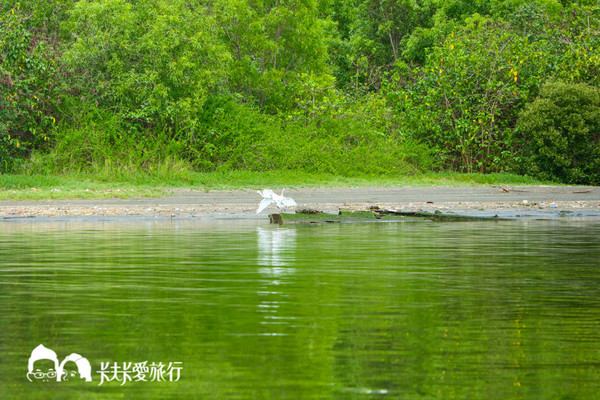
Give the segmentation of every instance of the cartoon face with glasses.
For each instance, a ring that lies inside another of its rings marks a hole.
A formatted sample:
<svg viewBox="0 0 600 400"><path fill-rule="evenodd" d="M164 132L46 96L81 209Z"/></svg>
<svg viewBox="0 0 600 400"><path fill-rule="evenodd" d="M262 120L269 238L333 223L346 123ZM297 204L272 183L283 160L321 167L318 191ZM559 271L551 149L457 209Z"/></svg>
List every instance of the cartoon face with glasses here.
<svg viewBox="0 0 600 400"><path fill-rule="evenodd" d="M58 381L59 370L61 374L62 374L56 353L52 350L47 348L41 344L33 350L29 359L27 379L30 381L34 381L34 380L46 382L51 381Z"/></svg>
<svg viewBox="0 0 600 400"><path fill-rule="evenodd" d="M27 379L32 382L35 380L44 382L55 381L59 382L76 379L78 374L74 371L68 371L64 369L66 362L74 362L79 373L79 377L87 381L91 381L91 366L87 359L78 354L73 353L68 356L59 364L56 353L41 344L33 350L29 359L28 368Z"/></svg>

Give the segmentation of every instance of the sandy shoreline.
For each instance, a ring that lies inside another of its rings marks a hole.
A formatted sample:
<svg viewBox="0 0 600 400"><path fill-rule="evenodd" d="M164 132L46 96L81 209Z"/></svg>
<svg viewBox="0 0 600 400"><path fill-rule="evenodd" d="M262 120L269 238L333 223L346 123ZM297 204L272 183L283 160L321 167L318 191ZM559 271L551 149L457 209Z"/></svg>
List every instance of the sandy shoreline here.
<svg viewBox="0 0 600 400"><path fill-rule="evenodd" d="M310 208L334 213L341 209L360 210L375 206L383 208L410 211L437 211L469 215L493 215L519 217L554 218L564 216L600 217L600 187L560 186L530 186L526 187L372 187L350 188L300 188L286 190L286 194L295 199L300 208ZM0 201L0 221L25 221L56 219L68 217L89 218L107 217L164 218L190 219L195 218L242 218L246 219L267 218L269 213L278 212L273 205L258 216L255 211L261 198L254 190L222 191L176 190L171 195L160 198L78 200Z"/></svg>

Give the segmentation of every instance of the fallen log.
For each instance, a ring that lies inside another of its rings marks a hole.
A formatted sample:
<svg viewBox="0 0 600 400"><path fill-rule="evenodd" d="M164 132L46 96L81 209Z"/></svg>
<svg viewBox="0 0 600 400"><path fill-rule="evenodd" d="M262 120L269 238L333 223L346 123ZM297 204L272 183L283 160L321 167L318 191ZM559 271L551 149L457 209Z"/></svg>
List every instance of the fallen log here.
<svg viewBox="0 0 600 400"><path fill-rule="evenodd" d="M276 224L303 223L315 224L324 223L380 222L393 221L400 222L417 221L421 221L425 220L439 222L478 221L497 221L502 219L497 216L489 217L450 214L442 213L439 211L434 212L418 211L403 211L391 210L374 209L366 211L341 211L337 214L332 214L310 210L310 212L300 212L293 214L283 213L270 215L270 222Z"/></svg>

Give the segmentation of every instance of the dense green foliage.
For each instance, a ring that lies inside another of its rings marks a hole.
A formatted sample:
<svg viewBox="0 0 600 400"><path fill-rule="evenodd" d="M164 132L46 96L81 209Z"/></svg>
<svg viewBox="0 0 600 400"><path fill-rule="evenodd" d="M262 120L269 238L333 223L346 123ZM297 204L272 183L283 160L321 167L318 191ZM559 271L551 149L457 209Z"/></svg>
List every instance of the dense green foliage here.
<svg viewBox="0 0 600 400"><path fill-rule="evenodd" d="M51 53L46 42L40 41L27 26L23 14L18 6L4 13L0 21L0 171L10 171L25 153L23 149L38 147L46 140L53 130L55 119L52 115L55 103L53 96L54 83L53 76L55 72L54 61L49 57Z"/></svg>
<svg viewBox="0 0 600 400"><path fill-rule="evenodd" d="M167 169L175 165L195 170L299 170L322 173L355 174L402 174L433 169L490 172L518 170L551 178L584 183L600 173L593 165L577 178L555 172L554 165L538 165L533 141L524 139L517 128L521 111L537 99L542 86L559 80L567 84L583 84L597 88L600 83L600 7L596 1L520 0L348 0L209 0L121 0L53 1L31 0L18 4L10 0L0 0L0 172L21 168L33 172ZM593 134L573 137L583 149L592 145ZM598 128L592 125L580 128L592 132ZM536 131L550 130L551 126L537 126ZM549 169L547 174L538 173L536 168ZM575 164L587 163L586 159L576 159Z"/></svg>
<svg viewBox="0 0 600 400"><path fill-rule="evenodd" d="M537 6L530 4L509 15L506 20L494 19L475 15L466 19L464 25L455 28L428 51L424 65L411 69L405 64L399 65L392 81L393 85L388 92L394 100L399 117L410 136L423 139L440 151L444 164L460 170L485 172L506 169L520 151L519 142L514 140L514 130L520 109L535 98L542 84L561 78L571 82L585 82L597 86L600 56L599 35L588 27L587 13L581 16L574 14L563 15L561 25L556 24Z"/></svg>
<svg viewBox="0 0 600 400"><path fill-rule="evenodd" d="M521 114L518 127L526 146L526 162L522 164L526 173L545 179L558 179L565 182L600 184L600 113L600 89L583 84L568 84L557 82L543 86L540 98L529 104Z"/></svg>

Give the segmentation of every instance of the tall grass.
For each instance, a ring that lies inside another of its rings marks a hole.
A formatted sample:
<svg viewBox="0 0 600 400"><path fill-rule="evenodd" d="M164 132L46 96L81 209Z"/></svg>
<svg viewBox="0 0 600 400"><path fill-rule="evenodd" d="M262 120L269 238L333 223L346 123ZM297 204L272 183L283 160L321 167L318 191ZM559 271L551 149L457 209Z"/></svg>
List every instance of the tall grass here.
<svg viewBox="0 0 600 400"><path fill-rule="evenodd" d="M119 115L101 109L83 110L73 120L60 125L52 138L53 144L49 151L34 153L23 170L29 173L99 173L113 175L125 173L145 173L152 176L187 176L193 171L223 171L244 170L255 171L286 170L342 176L416 174L429 170L436 163L432 152L417 142L403 138L392 126L378 126L369 119L366 110L348 111L341 115L324 113L318 116L297 115L289 121L282 117L266 115L249 105L226 98L208 104L192 133L185 134L166 128L161 129L150 126L140 129L139 122L133 124Z"/></svg>
<svg viewBox="0 0 600 400"><path fill-rule="evenodd" d="M84 198L107 197L158 196L169 193L169 188L189 188L207 190L274 187L331 186L394 186L506 184L532 184L538 182L528 178L495 174L486 175L441 173L436 174L429 172L436 164L434 154L421 144L404 138L390 125L372 123L368 109L313 117L300 115L289 121L261 113L250 106L225 99L222 103L208 104L193 135L178 136L168 129L155 129L150 126L142 129L113 113L99 109L83 110L68 123L62 122L53 136L50 150L34 152L18 175L0 175L0 199Z"/></svg>

